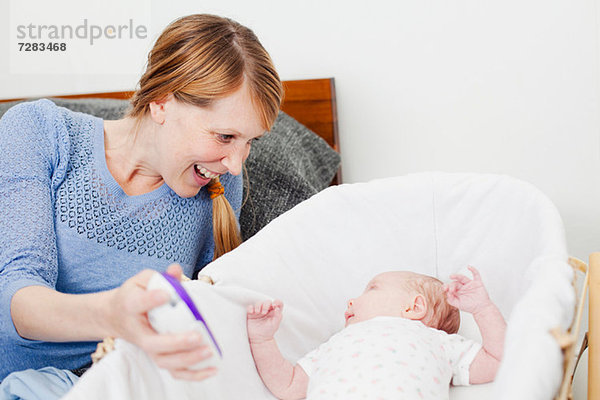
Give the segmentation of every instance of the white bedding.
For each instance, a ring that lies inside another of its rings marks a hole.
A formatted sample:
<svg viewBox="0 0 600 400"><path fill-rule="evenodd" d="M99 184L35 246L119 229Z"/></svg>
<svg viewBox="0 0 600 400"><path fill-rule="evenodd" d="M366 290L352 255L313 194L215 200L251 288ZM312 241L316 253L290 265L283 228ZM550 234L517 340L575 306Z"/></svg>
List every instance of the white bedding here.
<svg viewBox="0 0 600 400"><path fill-rule="evenodd" d="M132 345L118 340L117 349L85 374L66 399L122 398L151 399L173 398L272 399L256 372L248 346L245 328L245 306L261 298L280 298L285 304L283 321L277 336L282 352L291 360L296 360L343 327L345 302L362 291L368 280L377 273L389 270L413 270L447 280L450 273L465 272L468 264L479 269L493 299L508 321L506 352L497 380L492 384L451 389L451 400L484 398L550 400L559 385L562 365L560 350L548 331L557 326L567 328L573 315L574 297L562 223L555 208L544 195L530 185L505 176L469 174L424 173L329 188L279 217L239 248L207 266L203 271L217 282L214 288L197 281L184 283L206 317L224 353L223 365L218 376L201 383L175 381ZM468 337L479 338L471 317L465 317L460 332Z"/></svg>

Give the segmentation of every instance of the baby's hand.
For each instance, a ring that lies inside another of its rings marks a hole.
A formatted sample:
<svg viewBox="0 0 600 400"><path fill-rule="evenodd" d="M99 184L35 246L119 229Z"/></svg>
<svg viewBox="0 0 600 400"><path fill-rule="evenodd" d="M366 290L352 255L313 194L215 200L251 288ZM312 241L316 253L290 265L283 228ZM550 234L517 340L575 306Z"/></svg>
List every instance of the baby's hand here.
<svg viewBox="0 0 600 400"><path fill-rule="evenodd" d="M463 275L451 275L452 282L444 285L444 290L447 295L447 300L449 304L461 310L474 314L488 306L491 302L488 295L487 291L482 283L480 274L473 266L467 266L473 275L472 280Z"/></svg>
<svg viewBox="0 0 600 400"><path fill-rule="evenodd" d="M248 336L251 343L257 343L267 341L272 339L280 324L282 317L282 313L283 303L279 300L272 301L263 301L247 307L247 326Z"/></svg>

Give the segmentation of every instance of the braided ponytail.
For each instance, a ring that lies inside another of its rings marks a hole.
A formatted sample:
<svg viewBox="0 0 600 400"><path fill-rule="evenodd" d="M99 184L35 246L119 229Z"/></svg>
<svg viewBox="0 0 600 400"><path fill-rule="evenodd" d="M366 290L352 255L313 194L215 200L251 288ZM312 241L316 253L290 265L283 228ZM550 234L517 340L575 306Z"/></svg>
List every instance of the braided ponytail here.
<svg viewBox="0 0 600 400"><path fill-rule="evenodd" d="M213 212L213 235L215 246L213 260L232 250L241 244L241 236L235 214L230 204L224 195L224 189L218 178L213 178L206 187L212 200Z"/></svg>

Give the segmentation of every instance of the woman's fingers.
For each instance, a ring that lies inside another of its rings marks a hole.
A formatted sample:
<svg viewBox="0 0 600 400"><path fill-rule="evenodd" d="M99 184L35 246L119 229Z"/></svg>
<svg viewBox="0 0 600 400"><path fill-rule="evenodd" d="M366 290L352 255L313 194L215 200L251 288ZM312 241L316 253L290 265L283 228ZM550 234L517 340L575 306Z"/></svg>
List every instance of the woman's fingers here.
<svg viewBox="0 0 600 400"><path fill-rule="evenodd" d="M178 264L172 264L170 265L169 265L166 272L173 277L180 281L183 274L183 272L182 267Z"/></svg>
<svg viewBox="0 0 600 400"><path fill-rule="evenodd" d="M155 362L159 367L170 370L181 369L185 369L193 366L204 360L205 360L213 356L213 352L209 346L204 345L196 349L189 351L185 351L173 353L155 355L153 358Z"/></svg>
<svg viewBox="0 0 600 400"><path fill-rule="evenodd" d="M154 308L163 304L169 299L169 295L166 291L157 289L148 291L146 290L148 281L156 272L152 270L144 270L134 276L123 284L121 289L125 291L127 304L122 305L133 312L142 314L147 312ZM182 275L182 269L178 264L173 264L168 267L167 272L172 276L180 280Z"/></svg>
<svg viewBox="0 0 600 400"><path fill-rule="evenodd" d="M217 374L217 368L209 368L198 370L181 369L175 370L171 370L170 372L173 377L177 379L181 379L191 381L201 381Z"/></svg>
<svg viewBox="0 0 600 400"><path fill-rule="evenodd" d="M156 271L148 269L147 269L138 273L132 277L127 280L123 285L126 285L130 283L143 289L145 289L149 280L156 272Z"/></svg>
<svg viewBox="0 0 600 400"><path fill-rule="evenodd" d="M155 272L151 270L144 270L129 279L120 286L117 290L115 300L118 302L114 306L117 312L124 310L129 313L142 314L164 303L168 300L168 293L162 290L155 290L147 291L146 288L149 280Z"/></svg>
<svg viewBox="0 0 600 400"><path fill-rule="evenodd" d="M135 288L127 292L123 298L124 303L120 306L129 312L137 315L141 315L167 302L169 298L169 295L166 291L158 289L148 291L136 289Z"/></svg>
<svg viewBox="0 0 600 400"><path fill-rule="evenodd" d="M140 346L147 352L152 355L178 353L197 349L206 345L203 337L199 332L191 332L173 334L153 334L144 336L140 341Z"/></svg>
<svg viewBox="0 0 600 400"><path fill-rule="evenodd" d="M146 287L149 279L156 272L149 270L144 270L126 281L119 287L109 292L109 304L108 311L105 316L106 322L110 327L110 336L120 337L139 345L138 339L154 332L150 327L146 315L148 311L168 301L168 294L161 290L146 291Z"/></svg>

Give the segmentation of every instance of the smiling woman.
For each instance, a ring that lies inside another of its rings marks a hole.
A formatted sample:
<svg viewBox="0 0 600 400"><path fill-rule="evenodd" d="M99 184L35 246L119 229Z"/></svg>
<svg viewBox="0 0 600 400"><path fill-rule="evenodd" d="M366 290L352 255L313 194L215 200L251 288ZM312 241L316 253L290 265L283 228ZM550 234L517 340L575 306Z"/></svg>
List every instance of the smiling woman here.
<svg viewBox="0 0 600 400"><path fill-rule="evenodd" d="M147 325L146 312L167 300L161 292L144 292L151 270L165 270L178 279L182 273L191 277L213 259L240 243L236 216L229 203L240 210L242 190L241 168L253 141L270 128L277 115L282 97L281 83L270 58L251 30L228 19L210 15L192 15L175 21L165 29L150 52L146 70L131 101L131 111L122 120L108 121L62 108L45 99L13 106L0 121L0 193L0 208L4 211L0 218L0 348L9 350L0 359L0 380L13 371L49 366L74 370L88 364L97 340L109 336L124 338L146 350L155 361L179 378L199 380L211 375L214 370L191 370L187 367L209 356L202 341L196 334L158 335Z"/></svg>

